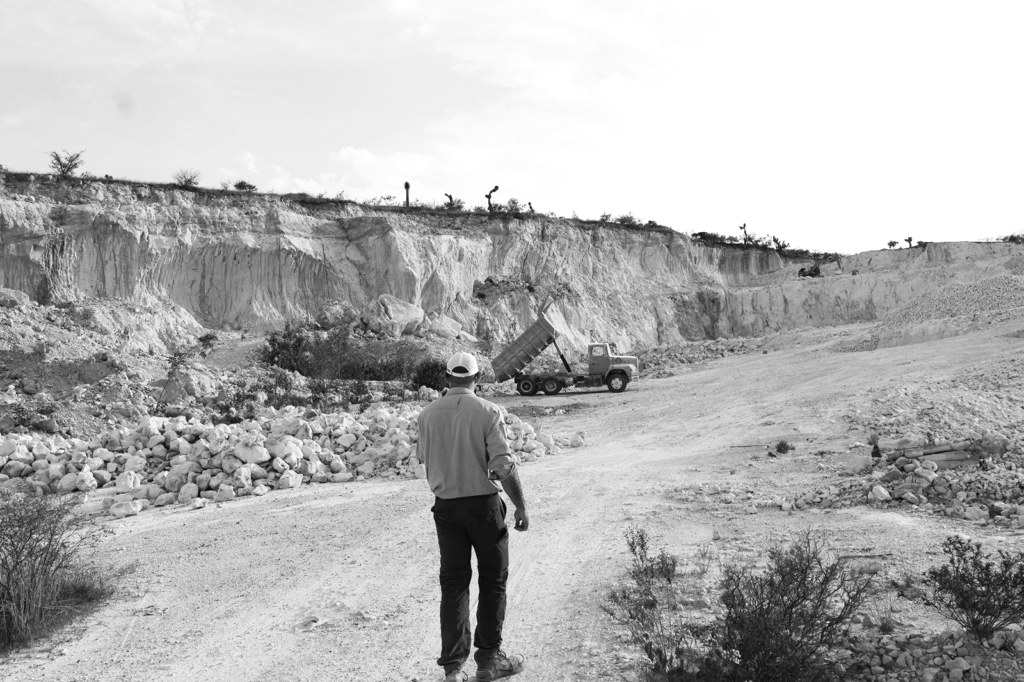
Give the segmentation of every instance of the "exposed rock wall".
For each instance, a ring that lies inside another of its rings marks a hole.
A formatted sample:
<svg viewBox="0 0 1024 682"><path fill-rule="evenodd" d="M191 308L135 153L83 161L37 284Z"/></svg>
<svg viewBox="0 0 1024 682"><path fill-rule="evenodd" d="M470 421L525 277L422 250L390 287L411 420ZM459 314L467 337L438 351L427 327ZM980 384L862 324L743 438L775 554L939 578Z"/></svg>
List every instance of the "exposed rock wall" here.
<svg viewBox="0 0 1024 682"><path fill-rule="evenodd" d="M871 252L844 259L843 267L828 265L821 279L797 279L796 270L807 261L786 261L770 250L707 246L675 233L538 217L519 220L478 215L454 216L381 210L349 203L299 203L272 196L187 191L137 184L55 180L48 176L6 176L0 182L0 286L23 291L38 299L71 300L86 297L140 299L153 297L173 302L209 327L276 327L288 319L312 319L327 301L341 298L361 308L383 293L416 304L428 313L447 314L483 340L502 346L531 321L538 305L550 294L557 300L551 314L570 346L579 347L590 339L612 340L623 349L711 337L757 334L769 330L873 320L918 294L958 277L965 280L1024 271L1024 248L1005 244L933 244L924 249Z"/></svg>

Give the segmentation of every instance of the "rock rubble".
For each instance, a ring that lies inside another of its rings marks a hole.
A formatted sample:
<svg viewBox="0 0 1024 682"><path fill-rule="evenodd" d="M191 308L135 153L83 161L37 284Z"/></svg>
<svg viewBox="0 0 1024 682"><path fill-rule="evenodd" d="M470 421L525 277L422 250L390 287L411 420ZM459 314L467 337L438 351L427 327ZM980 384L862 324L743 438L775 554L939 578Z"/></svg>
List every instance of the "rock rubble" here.
<svg viewBox="0 0 1024 682"><path fill-rule="evenodd" d="M916 634L875 636L852 638L832 653L836 669L845 679L868 680L875 682L959 682L963 680L990 680L994 682L1024 681L1024 634L1017 628L1001 631L985 642L977 643L961 632L945 631L936 635Z"/></svg>
<svg viewBox="0 0 1024 682"><path fill-rule="evenodd" d="M968 451L973 457L962 462L968 465L957 468L942 468L953 462L930 459L928 455L909 457L910 449L893 450L886 459L880 459L873 466L869 460L865 467L858 463L857 469L868 469L868 475L822 487L780 502L778 506L785 511L813 508L836 508L867 504L890 507L907 506L978 523L1007 527L1024 528L1024 459L1016 448L1009 452L1010 440L997 432L987 432L971 442ZM917 445L919 441L908 439L900 442L905 449Z"/></svg>
<svg viewBox="0 0 1024 682"><path fill-rule="evenodd" d="M350 482L372 478L393 479L423 478L426 474L416 455L417 419L423 403L376 404L361 412L320 412L293 407L263 410L256 418L233 424L216 424L193 417L145 417L132 427L111 427L88 440L43 434L10 434L0 442L0 488L24 490L39 495L54 493L80 493L82 513L107 514L119 518L135 515L148 508L180 503L198 509L210 502L226 502L241 496L266 494L269 490L294 488L307 483ZM561 438L542 432L513 414L506 414L505 420L511 446L519 462L532 462L565 448L585 445L585 433Z"/></svg>

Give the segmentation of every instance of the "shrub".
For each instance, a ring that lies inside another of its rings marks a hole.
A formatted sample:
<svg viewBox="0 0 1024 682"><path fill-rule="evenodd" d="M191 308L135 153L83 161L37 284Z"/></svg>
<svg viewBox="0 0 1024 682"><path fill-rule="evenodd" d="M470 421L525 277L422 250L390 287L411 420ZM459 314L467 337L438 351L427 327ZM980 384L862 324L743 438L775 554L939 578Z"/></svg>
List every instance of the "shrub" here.
<svg viewBox="0 0 1024 682"><path fill-rule="evenodd" d="M450 194L444 193L448 201L442 206L445 210L454 211L462 211L465 207L464 200L455 198Z"/></svg>
<svg viewBox="0 0 1024 682"><path fill-rule="evenodd" d="M795 449L795 447L790 444L784 439L778 442L776 446L776 451L780 454L784 454Z"/></svg>
<svg viewBox="0 0 1024 682"><path fill-rule="evenodd" d="M694 631L701 631L700 626L692 626L669 614L670 604L674 603L674 587L679 560L662 549L655 557L651 555L649 538L645 530L630 525L625 534L627 546L631 555L631 562L627 572L628 582L626 586L610 592L604 610L615 619L628 627L633 641L641 648L649 660L652 679L664 679L669 675L681 673L697 658Z"/></svg>
<svg viewBox="0 0 1024 682"><path fill-rule="evenodd" d="M829 557L825 542L808 530L789 547L776 546L768 550L768 566L764 573L750 574L747 569L731 566L725 568L721 596L724 612L720 619L720 627L708 641L714 663L708 667L726 672L725 679L761 681L776 680L808 681L829 679L832 671L823 655L843 634L844 626L866 600L871 586L871 576L848 573L839 560Z"/></svg>
<svg viewBox="0 0 1024 682"><path fill-rule="evenodd" d="M516 198L510 198L505 206L505 210L510 213L519 213L523 211L523 208L520 203Z"/></svg>
<svg viewBox="0 0 1024 682"><path fill-rule="evenodd" d="M251 193L256 191L256 186L243 180L240 180L233 185L234 189L240 191Z"/></svg>
<svg viewBox="0 0 1024 682"><path fill-rule="evenodd" d="M899 242L894 240L890 240L887 245L889 249L896 248L894 247L898 246Z"/></svg>
<svg viewBox="0 0 1024 682"><path fill-rule="evenodd" d="M627 213L616 218L614 222L615 222L621 225L632 226L636 226L640 224L638 220L630 213Z"/></svg>
<svg viewBox="0 0 1024 682"><path fill-rule="evenodd" d="M81 552L98 538L98 530L87 516L72 513L73 502L71 498L51 495L40 497L12 491L0 491L0 650L13 646L30 642L68 621L85 605L108 597L112 590L108 584L84 566Z"/></svg>
<svg viewBox="0 0 1024 682"><path fill-rule="evenodd" d="M766 682L780 680L803 682L836 679L826 655L845 633L845 624L865 603L871 587L871 576L849 574L816 535L807 531L790 546L770 548L767 570L754 574L746 567L726 566L719 590L723 612L711 622L684 621L682 617L669 615L674 600L674 584L684 575L702 576L678 572L676 558L662 552L652 557L645 532L632 528L627 531L627 544L633 557L627 587L611 593L608 612L619 621L628 624L633 641L641 647L650 662L647 681Z"/></svg>
<svg viewBox="0 0 1024 682"><path fill-rule="evenodd" d="M178 171L172 176L175 184L183 188L194 188L198 186L198 181L200 176L200 172L190 169L183 169Z"/></svg>
<svg viewBox="0 0 1024 682"><path fill-rule="evenodd" d="M599 222L604 223L608 223L611 219L611 214L609 213L602 213L599 218Z"/></svg>
<svg viewBox="0 0 1024 682"><path fill-rule="evenodd" d="M980 543L973 543L959 536L949 536L943 544L943 551L947 556L948 564L928 570L925 581L931 591L931 601L937 610L980 638L988 639L998 630L1010 624L1024 620L1024 552L1011 553L1004 550L998 550L998 562L989 561L981 552Z"/></svg>
<svg viewBox="0 0 1024 682"><path fill-rule="evenodd" d="M70 153L64 150L63 155L59 152L53 151L49 152L50 161L49 165L55 174L63 178L72 176L78 168L85 164L82 158L84 151Z"/></svg>
<svg viewBox="0 0 1024 682"><path fill-rule="evenodd" d="M431 358L424 360L417 365L412 378L412 384L416 390L421 386L426 386L435 390L439 391L448 386L447 377L447 366L445 362L441 360Z"/></svg>
<svg viewBox="0 0 1024 682"><path fill-rule="evenodd" d="M266 342L257 355L259 361L312 378L332 380L347 380L354 379L370 381L408 380L414 368L412 348L406 347L399 343L396 352L386 357L380 357L351 341L348 327L337 327L326 334L314 332L310 326L288 323L283 331L273 331L268 334Z"/></svg>
<svg viewBox="0 0 1024 682"><path fill-rule="evenodd" d="M1004 236L1000 238L1000 241L1016 244L1024 244L1024 233L1019 234L1013 234Z"/></svg>

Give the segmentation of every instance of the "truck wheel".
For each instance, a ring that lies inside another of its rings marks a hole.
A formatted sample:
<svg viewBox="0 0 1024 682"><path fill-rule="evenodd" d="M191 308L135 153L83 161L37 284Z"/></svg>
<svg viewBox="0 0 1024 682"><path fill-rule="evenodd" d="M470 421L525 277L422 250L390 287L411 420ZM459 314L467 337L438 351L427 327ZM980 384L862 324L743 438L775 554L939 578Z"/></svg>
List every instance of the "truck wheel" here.
<svg viewBox="0 0 1024 682"><path fill-rule="evenodd" d="M534 380L530 378L525 378L520 380L517 385L517 389L520 394L526 396L531 396L536 394L538 390L538 386Z"/></svg>
<svg viewBox="0 0 1024 682"><path fill-rule="evenodd" d="M628 379L625 374L619 373L615 373L610 375L607 381L608 387L611 392L619 393L625 390L628 383Z"/></svg>
<svg viewBox="0 0 1024 682"><path fill-rule="evenodd" d="M556 394L560 392L562 388L562 383L554 379L546 379L543 384L543 390L545 394L552 395Z"/></svg>

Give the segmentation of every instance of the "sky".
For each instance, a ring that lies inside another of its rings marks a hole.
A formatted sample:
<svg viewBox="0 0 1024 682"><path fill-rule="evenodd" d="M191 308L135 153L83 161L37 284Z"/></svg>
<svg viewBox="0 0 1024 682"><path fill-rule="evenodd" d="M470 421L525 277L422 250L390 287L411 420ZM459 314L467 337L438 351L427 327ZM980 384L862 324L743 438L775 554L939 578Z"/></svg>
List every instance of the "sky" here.
<svg viewBox="0 0 1024 682"><path fill-rule="evenodd" d="M196 169L204 187L245 180L265 191L337 195L362 202L383 195L402 196L408 180L413 200L443 203L446 192L476 207L496 184L495 201L529 201L537 211L591 219L628 214L685 232L710 231L740 236L739 224L755 235L774 235L796 247L850 253L884 247L889 240L981 240L1023 231L1024 133L1024 4L1016 0L807 2L532 0L502 3L459 0L3 0L0 4L0 164L11 170L46 172L49 150L84 151L84 172L165 183L180 169Z"/></svg>

